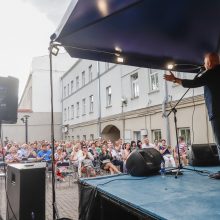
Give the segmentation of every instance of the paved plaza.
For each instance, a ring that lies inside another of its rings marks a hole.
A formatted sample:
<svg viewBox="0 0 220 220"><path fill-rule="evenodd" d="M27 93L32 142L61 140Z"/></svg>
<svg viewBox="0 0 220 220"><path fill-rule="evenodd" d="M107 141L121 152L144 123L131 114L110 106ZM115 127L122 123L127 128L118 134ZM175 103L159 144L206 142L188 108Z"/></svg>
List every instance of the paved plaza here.
<svg viewBox="0 0 220 220"><path fill-rule="evenodd" d="M75 182L74 184L75 179L70 179L70 183L68 179L68 177L66 181L67 182L57 183L56 188L57 206L60 218L64 217L76 220L78 219L78 186ZM52 196L51 183L52 182L47 179L46 188L46 220L53 220L52 215ZM4 178L0 179L0 220L5 220L6 218L6 204L5 193L5 189Z"/></svg>

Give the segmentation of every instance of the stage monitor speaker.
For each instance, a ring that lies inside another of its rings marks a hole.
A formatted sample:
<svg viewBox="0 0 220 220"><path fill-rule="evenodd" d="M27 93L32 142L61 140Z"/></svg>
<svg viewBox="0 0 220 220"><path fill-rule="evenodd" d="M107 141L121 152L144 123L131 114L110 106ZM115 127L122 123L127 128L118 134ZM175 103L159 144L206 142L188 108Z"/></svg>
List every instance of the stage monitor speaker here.
<svg viewBox="0 0 220 220"><path fill-rule="evenodd" d="M17 79L13 77L0 77L0 120L5 124L12 124L17 122L17 117L18 99L18 79Z"/></svg>
<svg viewBox="0 0 220 220"><path fill-rule="evenodd" d="M160 170L161 162L163 159L160 153L160 152L153 148L144 148L146 149L137 150L133 151L129 156L126 162L126 167L128 171L128 173L132 175L133 176L146 176L157 173Z"/></svg>
<svg viewBox="0 0 220 220"><path fill-rule="evenodd" d="M206 166L219 165L219 157L217 147L215 144L193 144L189 149L188 158L189 160L189 164L193 166Z"/></svg>
<svg viewBox="0 0 220 220"><path fill-rule="evenodd" d="M7 209L7 220L45 220L45 175L46 163L37 163L15 164L11 164L8 166L7 177L7 192L8 196Z"/></svg>

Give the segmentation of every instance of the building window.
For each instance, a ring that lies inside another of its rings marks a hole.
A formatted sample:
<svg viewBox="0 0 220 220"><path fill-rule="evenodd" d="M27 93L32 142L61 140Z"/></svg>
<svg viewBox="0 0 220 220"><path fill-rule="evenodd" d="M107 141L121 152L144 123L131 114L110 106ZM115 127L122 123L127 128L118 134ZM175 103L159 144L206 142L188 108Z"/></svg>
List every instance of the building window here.
<svg viewBox="0 0 220 220"><path fill-rule="evenodd" d="M150 69L150 90L153 91L159 90L159 85L158 72L155 70Z"/></svg>
<svg viewBox="0 0 220 220"><path fill-rule="evenodd" d="M152 134L153 140L157 140L159 142L162 138L162 134L160 129L155 129L157 130L152 130Z"/></svg>
<svg viewBox="0 0 220 220"><path fill-rule="evenodd" d="M85 71L83 71L82 74L82 86L86 85L85 84Z"/></svg>
<svg viewBox="0 0 220 220"><path fill-rule="evenodd" d="M74 87L74 81L72 79L71 84L71 93L73 93Z"/></svg>
<svg viewBox="0 0 220 220"><path fill-rule="evenodd" d="M83 140L86 141L86 135L83 135Z"/></svg>
<svg viewBox="0 0 220 220"><path fill-rule="evenodd" d="M82 115L85 115L86 113L86 101L85 97L82 101Z"/></svg>
<svg viewBox="0 0 220 220"><path fill-rule="evenodd" d="M138 73L134 73L136 74L131 75L131 84L132 98L136 98L139 97L139 88L138 77Z"/></svg>
<svg viewBox="0 0 220 220"><path fill-rule="evenodd" d="M74 119L74 105L71 105L71 119Z"/></svg>
<svg viewBox="0 0 220 220"><path fill-rule="evenodd" d="M79 117L79 102L77 102L77 106L75 107L77 107L76 112L77 117Z"/></svg>
<svg viewBox="0 0 220 220"><path fill-rule="evenodd" d="M67 118L69 121L70 119L70 107L68 107Z"/></svg>
<svg viewBox="0 0 220 220"><path fill-rule="evenodd" d="M70 92L69 94L70 91L69 90L69 83L67 86L67 94L69 97Z"/></svg>
<svg viewBox="0 0 220 220"><path fill-rule="evenodd" d="M74 136L72 136L72 140L74 140Z"/></svg>
<svg viewBox="0 0 220 220"><path fill-rule="evenodd" d="M91 114L94 110L93 108L94 106L94 96L92 95L88 98L90 98L90 112Z"/></svg>
<svg viewBox="0 0 220 220"><path fill-rule="evenodd" d="M107 62L105 62L105 71L109 70L109 63Z"/></svg>
<svg viewBox="0 0 220 220"><path fill-rule="evenodd" d="M66 85L64 88L64 99L66 96Z"/></svg>
<svg viewBox="0 0 220 220"><path fill-rule="evenodd" d="M111 90L111 86L110 86L106 88L106 104L107 108L109 106L111 106L111 97L112 93Z"/></svg>
<svg viewBox="0 0 220 220"><path fill-rule="evenodd" d="M94 134L90 134L90 140L94 140Z"/></svg>
<svg viewBox="0 0 220 220"><path fill-rule="evenodd" d="M133 133L134 139L135 141L140 140L141 140L141 131L134 131Z"/></svg>
<svg viewBox="0 0 220 220"><path fill-rule="evenodd" d="M68 120L67 119L67 111L65 107L64 112L64 121Z"/></svg>
<svg viewBox="0 0 220 220"><path fill-rule="evenodd" d="M191 144L191 141L190 128L179 128L178 131L179 136L182 136L184 139L186 144L189 145Z"/></svg>
<svg viewBox="0 0 220 220"><path fill-rule="evenodd" d="M92 74L92 65L90 65L88 69L89 75L89 82L91 82L93 77Z"/></svg>
<svg viewBox="0 0 220 220"><path fill-rule="evenodd" d="M77 136L77 140L79 141L80 140L80 136L78 134Z"/></svg>
<svg viewBox="0 0 220 220"><path fill-rule="evenodd" d="M79 89L79 76L77 76L76 79L76 89Z"/></svg>

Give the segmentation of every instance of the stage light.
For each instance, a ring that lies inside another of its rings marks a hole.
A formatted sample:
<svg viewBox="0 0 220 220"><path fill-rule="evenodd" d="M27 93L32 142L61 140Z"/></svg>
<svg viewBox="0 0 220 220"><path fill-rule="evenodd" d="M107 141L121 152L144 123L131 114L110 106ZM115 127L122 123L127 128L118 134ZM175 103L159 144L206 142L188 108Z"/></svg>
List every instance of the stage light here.
<svg viewBox="0 0 220 220"><path fill-rule="evenodd" d="M122 49L120 47L116 46L115 48L115 52L116 51L121 53L122 51Z"/></svg>
<svg viewBox="0 0 220 220"><path fill-rule="evenodd" d="M171 63L167 65L167 69L172 70L174 68L174 64Z"/></svg>
<svg viewBox="0 0 220 220"><path fill-rule="evenodd" d="M59 49L57 45L53 45L51 51L51 53L55 56L57 56L59 52Z"/></svg>
<svg viewBox="0 0 220 220"><path fill-rule="evenodd" d="M98 0L97 4L98 8L102 15L103 16L107 16L109 12L108 5L106 1L104 0Z"/></svg>
<svg viewBox="0 0 220 220"><path fill-rule="evenodd" d="M123 63L124 62L124 58L119 56L118 58L117 56L117 62L119 63Z"/></svg>

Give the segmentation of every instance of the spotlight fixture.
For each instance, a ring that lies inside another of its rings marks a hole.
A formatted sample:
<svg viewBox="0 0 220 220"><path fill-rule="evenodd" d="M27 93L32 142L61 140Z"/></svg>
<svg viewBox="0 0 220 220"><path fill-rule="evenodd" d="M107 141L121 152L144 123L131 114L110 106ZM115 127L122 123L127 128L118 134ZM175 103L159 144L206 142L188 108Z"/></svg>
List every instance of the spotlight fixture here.
<svg viewBox="0 0 220 220"><path fill-rule="evenodd" d="M124 63L124 58L120 56L118 57L117 58L117 62L120 63Z"/></svg>
<svg viewBox="0 0 220 220"><path fill-rule="evenodd" d="M115 48L115 52L116 51L121 53L122 51L122 49L120 47L116 46Z"/></svg>
<svg viewBox="0 0 220 220"><path fill-rule="evenodd" d="M172 70L173 69L175 65L171 63L167 65L167 69Z"/></svg>
<svg viewBox="0 0 220 220"><path fill-rule="evenodd" d="M55 56L57 56L59 52L59 49L57 45L53 45L51 49L51 53Z"/></svg>

